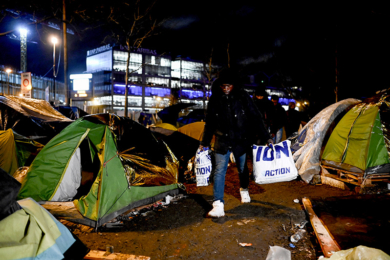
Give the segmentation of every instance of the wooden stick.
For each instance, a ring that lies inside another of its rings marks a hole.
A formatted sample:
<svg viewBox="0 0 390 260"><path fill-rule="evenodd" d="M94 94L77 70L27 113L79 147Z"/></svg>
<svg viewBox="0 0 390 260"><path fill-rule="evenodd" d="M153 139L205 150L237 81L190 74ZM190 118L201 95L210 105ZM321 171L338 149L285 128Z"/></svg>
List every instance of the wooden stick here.
<svg viewBox="0 0 390 260"><path fill-rule="evenodd" d="M140 256L125 254L115 253L111 253L107 254L107 252L103 251L95 250L91 250L84 258L84 259L97 260L150 260L150 257L146 256Z"/></svg>
<svg viewBox="0 0 390 260"><path fill-rule="evenodd" d="M341 250L340 247L334 239L333 237L326 226L317 216L312 208L311 200L307 198L303 198L302 201L303 204L307 213L308 213L310 217L310 221L312 225L325 257L331 257L333 253Z"/></svg>

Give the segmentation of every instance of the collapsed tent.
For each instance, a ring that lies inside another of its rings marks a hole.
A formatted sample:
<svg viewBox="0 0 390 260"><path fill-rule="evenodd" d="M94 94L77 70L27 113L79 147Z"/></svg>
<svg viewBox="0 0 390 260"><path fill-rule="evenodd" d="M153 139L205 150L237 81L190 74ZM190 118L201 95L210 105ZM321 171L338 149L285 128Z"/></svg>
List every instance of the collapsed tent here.
<svg viewBox="0 0 390 260"><path fill-rule="evenodd" d="M370 174L381 173L390 173L390 162L389 158L390 150L390 146L388 128L390 116L388 104L385 100L389 96L385 96L379 100L372 99L368 102L364 102L355 106L340 120L329 139L322 156L322 164L328 166L343 170L350 172L360 173L366 176Z"/></svg>
<svg viewBox="0 0 390 260"><path fill-rule="evenodd" d="M56 110L47 102L43 100L23 98L24 97L8 96L0 96L0 130L12 129L17 133L30 139L36 140L43 144L47 143L50 139L60 132L64 128L72 122L71 120L60 113Z"/></svg>
<svg viewBox="0 0 390 260"><path fill-rule="evenodd" d="M360 100L350 98L338 102L327 107L320 112L306 124L299 134L297 140L292 147L294 152L293 157L300 176L307 184L312 180L313 176L320 173L320 158L324 139L329 128L337 117L353 106L361 102Z"/></svg>
<svg viewBox="0 0 390 260"><path fill-rule="evenodd" d="M99 226L129 209L154 201L157 197L162 198L168 194L177 194L178 161L165 144L157 140L149 130L131 119L109 114L99 114L84 117L75 121L49 142L42 150L31 165L23 182L18 197L23 198L30 197L37 201L65 201L74 200L74 204L78 211L86 218L92 221L90 225Z"/></svg>
<svg viewBox="0 0 390 260"><path fill-rule="evenodd" d="M5 131L0 130L0 167L8 173L12 175L19 167L25 166L30 164L37 153L42 149L43 145L35 141L31 140L16 133L14 133L12 129L9 129Z"/></svg>

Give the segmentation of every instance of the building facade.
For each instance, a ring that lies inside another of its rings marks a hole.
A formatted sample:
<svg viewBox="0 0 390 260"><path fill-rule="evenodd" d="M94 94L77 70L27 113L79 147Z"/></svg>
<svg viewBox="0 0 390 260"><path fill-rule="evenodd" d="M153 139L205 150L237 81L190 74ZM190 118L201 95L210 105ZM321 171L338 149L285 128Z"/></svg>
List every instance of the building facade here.
<svg viewBox="0 0 390 260"><path fill-rule="evenodd" d="M195 103L197 107L203 107L204 91L210 88L208 81L203 78L201 72L203 67L202 63L185 59L172 60L170 54L158 53L157 51L143 48L139 48L130 50L128 86L128 108L129 112L140 111L148 111L153 113L178 101ZM93 73L93 99L78 98L73 95L73 104L85 109L88 107L96 107L90 112L112 112L120 115L124 115L126 76L126 67L129 51L125 48L121 46L117 46L105 45L87 52L86 64L87 69L86 73Z"/></svg>
<svg viewBox="0 0 390 260"><path fill-rule="evenodd" d="M63 82L53 81L55 79L31 75L31 87L32 85L31 93L31 97L36 99L40 99L48 101L52 101L58 105L62 104L63 106L65 103L65 99L66 95L65 87ZM8 95L19 96L21 93L21 74L12 72L8 73L4 70L0 70L0 95ZM55 87L55 92L56 94L54 99L54 85Z"/></svg>

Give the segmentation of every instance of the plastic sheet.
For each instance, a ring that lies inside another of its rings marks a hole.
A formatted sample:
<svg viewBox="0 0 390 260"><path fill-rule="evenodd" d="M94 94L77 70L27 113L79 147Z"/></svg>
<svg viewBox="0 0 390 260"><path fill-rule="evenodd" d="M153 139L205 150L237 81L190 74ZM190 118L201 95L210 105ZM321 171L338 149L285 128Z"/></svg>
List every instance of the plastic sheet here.
<svg viewBox="0 0 390 260"><path fill-rule="evenodd" d="M320 173L320 155L323 141L329 127L333 122L337 116L351 106L358 104L361 100L349 98L351 99L346 99L331 105L321 111L305 125L298 137L298 144L301 148L294 153L293 156L299 174L303 180L307 183L311 181L314 175ZM301 137L305 135L303 142Z"/></svg>
<svg viewBox="0 0 390 260"><path fill-rule="evenodd" d="M24 179L26 176L27 172L29 168L29 167L24 166L19 168L13 173L12 177L13 176L19 183L22 183Z"/></svg>
<svg viewBox="0 0 390 260"><path fill-rule="evenodd" d="M73 120L77 120L77 119L82 117L88 115L88 113L81 109L77 107L73 106L72 107L68 106L59 106L53 108L58 111L62 114L66 116L68 118Z"/></svg>
<svg viewBox="0 0 390 260"><path fill-rule="evenodd" d="M0 96L0 130L4 130L11 129L15 132L31 139L38 140L40 143L45 144L58 133L72 122L72 121L51 107L49 103L43 100L32 99L10 96Z"/></svg>
<svg viewBox="0 0 390 260"><path fill-rule="evenodd" d="M380 260L390 260L390 256L378 249L368 247L364 246L360 246L346 250L342 250L334 253L331 257L326 259L333 260L353 260L357 259L362 260L371 260L375 259Z"/></svg>
<svg viewBox="0 0 390 260"><path fill-rule="evenodd" d="M282 247L278 246L270 246L270 248L266 258L266 260L291 260L291 252L288 250Z"/></svg>
<svg viewBox="0 0 390 260"><path fill-rule="evenodd" d="M7 96L0 99L0 103L2 103L13 108L19 112L26 116L32 116L49 121L72 121L53 108L47 101L43 100L26 98L13 96Z"/></svg>
<svg viewBox="0 0 390 260"><path fill-rule="evenodd" d="M166 167L164 168L151 164L147 159L131 154L126 154L127 150L119 154L120 158L121 158L124 165L125 171L129 186L158 186L163 185L176 184L178 180L178 173L179 163L175 156L170 150L168 146L166 146L170 153L170 157L166 157Z"/></svg>

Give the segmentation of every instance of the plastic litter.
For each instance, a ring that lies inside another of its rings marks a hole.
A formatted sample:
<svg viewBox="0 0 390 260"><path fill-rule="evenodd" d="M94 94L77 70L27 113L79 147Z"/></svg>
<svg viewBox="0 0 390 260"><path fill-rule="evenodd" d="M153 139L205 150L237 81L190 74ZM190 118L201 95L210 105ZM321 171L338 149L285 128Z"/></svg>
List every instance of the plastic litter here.
<svg viewBox="0 0 390 260"><path fill-rule="evenodd" d="M339 252L334 252L332 256L330 258L326 258L326 259L333 260L351 260L355 259L366 260L376 259L385 260L389 260L390 256L385 253L381 250L364 246L357 246L357 247L345 250L337 251Z"/></svg>
<svg viewBox="0 0 390 260"><path fill-rule="evenodd" d="M304 235L304 233L307 231L303 229L299 229L297 232L290 237L290 241L294 243L298 242Z"/></svg>
<svg viewBox="0 0 390 260"><path fill-rule="evenodd" d="M294 199L294 201L293 199L294 203L299 203L299 199Z"/></svg>
<svg viewBox="0 0 390 260"><path fill-rule="evenodd" d="M301 229L305 227L305 225L309 222L305 220L306 221L303 221L299 224L295 224L295 226Z"/></svg>
<svg viewBox="0 0 390 260"><path fill-rule="evenodd" d="M106 251L104 255L105 256L107 256L113 253L114 253L114 246L110 245L107 245L106 247Z"/></svg>
<svg viewBox="0 0 390 260"><path fill-rule="evenodd" d="M295 244L289 243L289 245L291 248L295 248L297 246L293 245Z"/></svg>
<svg viewBox="0 0 390 260"><path fill-rule="evenodd" d="M162 203L162 205L169 205L171 201L173 198L172 196L168 195L165 197L165 202Z"/></svg>
<svg viewBox="0 0 390 260"><path fill-rule="evenodd" d="M252 243L239 243L239 245L243 247L252 246Z"/></svg>
<svg viewBox="0 0 390 260"><path fill-rule="evenodd" d="M270 249L267 255L266 260L291 260L291 252L288 250L282 247L278 246L270 246Z"/></svg>

